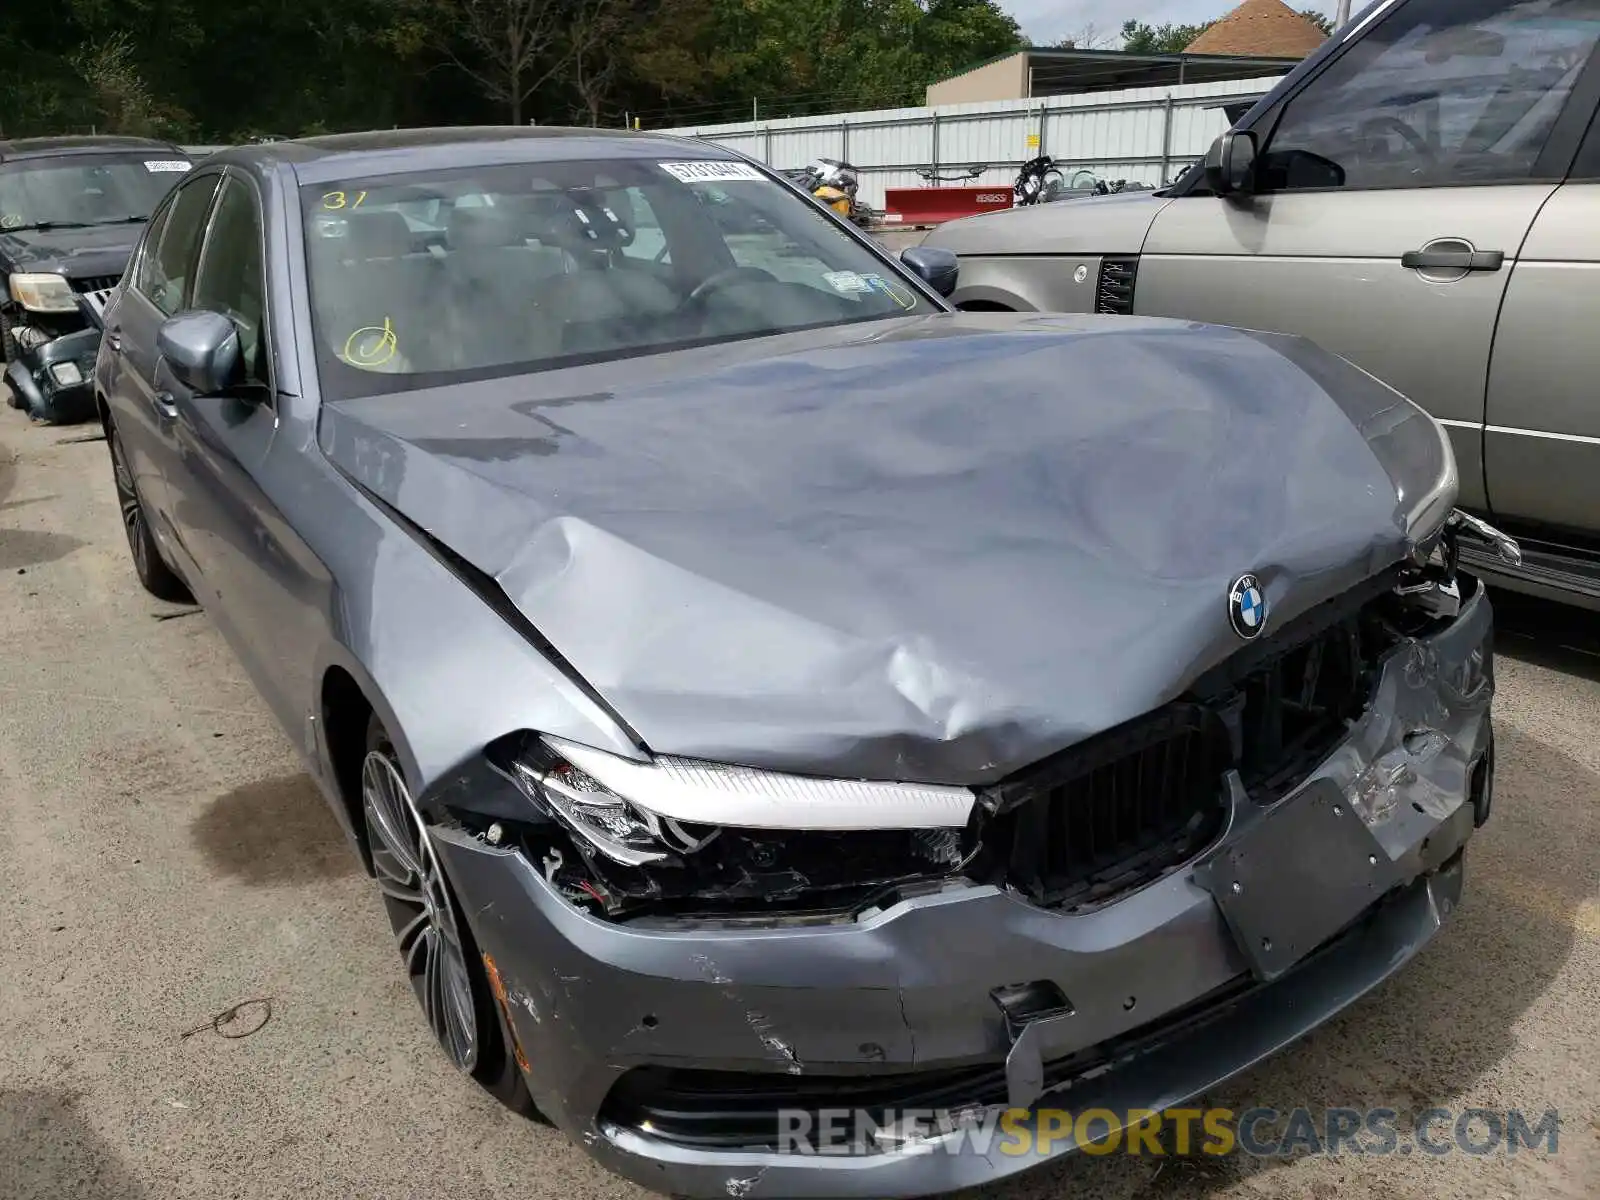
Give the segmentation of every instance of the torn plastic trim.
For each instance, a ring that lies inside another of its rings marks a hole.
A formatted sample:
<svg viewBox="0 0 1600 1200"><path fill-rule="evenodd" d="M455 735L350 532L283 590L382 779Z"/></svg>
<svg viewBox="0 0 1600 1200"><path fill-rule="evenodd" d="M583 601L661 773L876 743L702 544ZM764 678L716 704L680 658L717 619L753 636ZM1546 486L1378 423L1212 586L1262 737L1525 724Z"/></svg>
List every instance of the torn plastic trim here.
<svg viewBox="0 0 1600 1200"><path fill-rule="evenodd" d="M734 765L665 756L646 762L633 761L547 735L542 741L563 758L621 796L660 816L701 824L755 829L853 831L903 829L965 828L977 797L971 789L956 786L798 776Z"/></svg>

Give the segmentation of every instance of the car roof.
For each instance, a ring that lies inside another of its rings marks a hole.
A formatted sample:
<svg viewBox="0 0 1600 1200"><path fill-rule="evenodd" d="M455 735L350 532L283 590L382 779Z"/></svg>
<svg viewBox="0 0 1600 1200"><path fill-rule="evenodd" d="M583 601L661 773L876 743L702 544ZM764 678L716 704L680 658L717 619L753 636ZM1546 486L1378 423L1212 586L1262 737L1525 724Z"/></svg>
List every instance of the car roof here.
<svg viewBox="0 0 1600 1200"><path fill-rule="evenodd" d="M301 182L312 184L341 179L490 164L617 158L734 159L738 156L715 144L658 134L576 127L536 127L489 126L410 129L327 135L231 147L213 156L210 162L234 164L264 172L288 165Z"/></svg>
<svg viewBox="0 0 1600 1200"><path fill-rule="evenodd" d="M101 153L122 153L157 151L189 157L178 145L166 141L139 137L82 135L0 140L0 163L26 159Z"/></svg>

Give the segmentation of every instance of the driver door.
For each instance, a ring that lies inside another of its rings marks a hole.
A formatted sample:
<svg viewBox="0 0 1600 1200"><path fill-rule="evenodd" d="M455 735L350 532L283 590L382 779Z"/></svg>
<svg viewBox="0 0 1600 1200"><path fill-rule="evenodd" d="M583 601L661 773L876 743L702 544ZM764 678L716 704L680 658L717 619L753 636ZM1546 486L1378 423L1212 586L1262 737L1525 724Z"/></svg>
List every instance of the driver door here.
<svg viewBox="0 0 1600 1200"><path fill-rule="evenodd" d="M1463 506L1485 509L1483 466L1485 395L1492 340L1511 271L1535 216L1560 184L1592 107L1569 102L1600 37L1600 0L1401 0L1250 126L1260 144L1254 196L1220 197L1195 192L1179 198L1156 217L1140 262L1134 308L1138 314L1185 317L1302 335L1350 359L1427 409L1449 429L1460 468ZM1471 269L1446 264L1443 254L1471 254Z"/></svg>

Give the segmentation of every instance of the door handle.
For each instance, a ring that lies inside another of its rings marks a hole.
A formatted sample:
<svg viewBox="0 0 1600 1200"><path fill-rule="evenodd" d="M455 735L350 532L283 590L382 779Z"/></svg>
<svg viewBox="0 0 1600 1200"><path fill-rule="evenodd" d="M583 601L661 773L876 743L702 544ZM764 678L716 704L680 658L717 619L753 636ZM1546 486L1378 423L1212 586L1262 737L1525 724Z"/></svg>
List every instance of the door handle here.
<svg viewBox="0 0 1600 1200"><path fill-rule="evenodd" d="M152 394L152 406L160 417L169 419L178 416L178 411L173 394L166 391L158 391Z"/></svg>
<svg viewBox="0 0 1600 1200"><path fill-rule="evenodd" d="M1446 270L1460 270L1476 272L1496 272L1502 268L1505 256L1503 251L1424 248L1404 253L1400 262L1405 269Z"/></svg>
<svg viewBox="0 0 1600 1200"><path fill-rule="evenodd" d="M122 348L122 341L119 331L107 330L104 336L105 341L112 351L116 352L120 352Z"/></svg>

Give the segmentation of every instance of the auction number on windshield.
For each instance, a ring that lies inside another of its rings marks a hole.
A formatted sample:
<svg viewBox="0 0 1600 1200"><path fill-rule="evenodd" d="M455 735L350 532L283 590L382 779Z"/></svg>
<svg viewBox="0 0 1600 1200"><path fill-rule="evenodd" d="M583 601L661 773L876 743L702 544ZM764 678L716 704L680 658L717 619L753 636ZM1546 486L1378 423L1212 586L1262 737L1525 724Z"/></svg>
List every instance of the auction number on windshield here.
<svg viewBox="0 0 1600 1200"><path fill-rule="evenodd" d="M364 201L368 193L365 190L351 194L344 191L335 191L322 195L322 208L329 211L337 211L349 208L359 207Z"/></svg>

